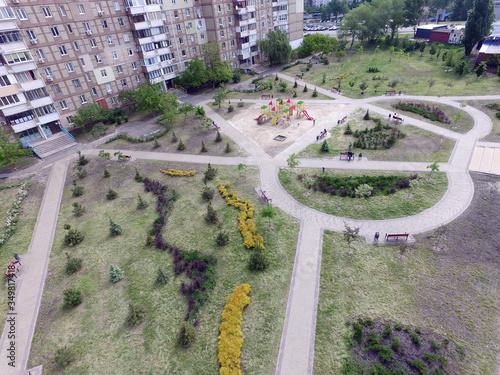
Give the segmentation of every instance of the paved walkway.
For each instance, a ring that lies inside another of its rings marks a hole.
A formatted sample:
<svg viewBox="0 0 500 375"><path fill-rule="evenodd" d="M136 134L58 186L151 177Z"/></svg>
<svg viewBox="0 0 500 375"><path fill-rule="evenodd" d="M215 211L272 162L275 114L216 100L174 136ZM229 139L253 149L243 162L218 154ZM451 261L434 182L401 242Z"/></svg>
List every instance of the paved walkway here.
<svg viewBox="0 0 500 375"><path fill-rule="evenodd" d="M134 158L184 162L235 165L242 163L259 167L262 188L271 195L274 205L301 221L301 228L296 253L276 373L277 375L312 374L314 354L314 345L321 262L322 232L326 229L340 231L344 230L344 222L360 228L360 233L369 241L375 232L405 232L420 233L445 224L458 217L468 206L473 196L474 188L468 172L470 163L480 170L490 161L490 172L498 165L497 161L500 156L500 148L495 144L477 143L477 140L489 133L492 127L490 118L477 109L467 106L462 109L469 113L475 121L474 128L466 134L460 134L414 119L407 118L405 122L457 141L449 163L440 163L440 170L446 172L449 180L449 187L443 198L432 208L413 216L394 220L358 220L336 217L317 211L297 202L285 192L278 180L278 169L287 166L286 159L315 141L317 130L313 128L287 149L272 158L250 139L246 137L202 102L208 115L220 126L222 131L238 143L248 156L234 158L140 151L125 151ZM19 278L16 299L16 330L16 369L8 367L5 355L9 344L4 330L0 344L0 374L24 374L34 332L48 264L66 172L67 161L71 156L54 163L29 250L23 260L23 271ZM371 161L365 158L349 162L336 159L326 160L318 159L302 160L299 167L366 170L427 171L427 163ZM391 112L371 104L377 101L395 99L386 96L356 100L317 87L317 91L346 105L338 116L344 117L359 107L384 116ZM459 108L461 101L479 98L457 97L448 98L410 97L405 99L437 100ZM102 146L97 143L82 151L88 155L97 155ZM295 82L293 78L277 73L280 78ZM313 102L331 104L330 99ZM483 99L498 99L489 95ZM304 81L296 81L300 85L305 85ZM330 127L337 126L333 120Z"/></svg>

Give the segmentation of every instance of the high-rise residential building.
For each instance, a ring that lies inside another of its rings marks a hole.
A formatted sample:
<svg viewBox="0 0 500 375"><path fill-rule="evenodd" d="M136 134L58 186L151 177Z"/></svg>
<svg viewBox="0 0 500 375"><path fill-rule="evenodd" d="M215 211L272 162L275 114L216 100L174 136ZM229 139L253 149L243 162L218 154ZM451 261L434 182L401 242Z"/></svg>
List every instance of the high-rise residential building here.
<svg viewBox="0 0 500 375"><path fill-rule="evenodd" d="M173 79L184 71L194 57L204 59L204 44L214 41L218 43L220 57L232 68L248 68L260 61L257 40L264 39L269 31L280 29L288 34L292 47L297 47L302 40L302 24L303 4L302 0L150 0L98 1L36 0L0 0L0 99L0 119L3 125L10 125L22 140L31 141L41 140L72 125L72 117L81 106L92 101L110 109L118 106L117 94L124 89L134 89L146 82L161 83L164 90L174 86Z"/></svg>

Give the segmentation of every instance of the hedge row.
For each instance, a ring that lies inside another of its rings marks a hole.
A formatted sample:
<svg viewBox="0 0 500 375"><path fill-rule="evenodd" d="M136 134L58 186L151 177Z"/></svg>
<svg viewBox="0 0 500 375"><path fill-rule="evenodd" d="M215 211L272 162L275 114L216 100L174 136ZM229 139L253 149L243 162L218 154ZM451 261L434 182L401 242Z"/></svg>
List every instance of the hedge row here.
<svg viewBox="0 0 500 375"><path fill-rule="evenodd" d="M221 375L242 375L240 367L240 362L241 348L244 340L243 339L241 330L242 314L244 307L248 305L250 301L249 293L251 289L249 284L243 284L234 288L234 291L227 298L226 303L222 315L222 321L219 326L220 334L218 338L218 357L221 365L220 372Z"/></svg>
<svg viewBox="0 0 500 375"><path fill-rule="evenodd" d="M169 169L166 170L162 169L159 171L161 172L168 175L173 176L181 176L179 177L186 176L193 176L197 173L196 172L195 170L187 171L177 170L169 168Z"/></svg>
<svg viewBox="0 0 500 375"><path fill-rule="evenodd" d="M146 138L134 138L129 136L125 134L119 134L109 139L105 142L107 144L119 139L124 139L132 143L139 143L150 142L163 136L169 132L171 130L168 128L153 136Z"/></svg>

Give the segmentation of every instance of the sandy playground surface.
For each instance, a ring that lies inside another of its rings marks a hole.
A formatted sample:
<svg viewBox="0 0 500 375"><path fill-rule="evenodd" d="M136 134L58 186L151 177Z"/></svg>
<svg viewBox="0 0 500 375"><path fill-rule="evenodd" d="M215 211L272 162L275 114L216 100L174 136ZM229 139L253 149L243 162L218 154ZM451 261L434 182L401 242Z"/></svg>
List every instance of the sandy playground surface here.
<svg viewBox="0 0 500 375"><path fill-rule="evenodd" d="M309 115L317 121L315 127L312 120L307 120L303 115L299 120L294 115L291 119L291 124L281 125L272 125L270 120L261 125L257 125L256 119L261 113L261 109L262 103L256 103L240 111L232 118L229 121L233 126L259 146L267 153L272 156L275 156L285 149L310 132L318 135L324 128L328 129L333 126L337 126L337 122L340 118L338 112L344 108L346 104L336 104L333 100L331 104L306 104L305 108ZM282 135L288 137L283 141L277 141L272 139L278 135Z"/></svg>

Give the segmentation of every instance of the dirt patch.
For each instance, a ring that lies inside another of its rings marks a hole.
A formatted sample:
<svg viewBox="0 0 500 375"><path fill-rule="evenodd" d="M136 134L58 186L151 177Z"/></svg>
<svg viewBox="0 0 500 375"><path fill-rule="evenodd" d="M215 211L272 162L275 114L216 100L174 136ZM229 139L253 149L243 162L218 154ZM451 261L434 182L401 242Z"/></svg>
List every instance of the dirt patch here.
<svg viewBox="0 0 500 375"><path fill-rule="evenodd" d="M309 115L316 120L314 126L312 121L303 117L299 119L291 115L291 122L284 125L273 125L268 121L261 125L257 125L256 119L261 113L261 108L262 104L254 104L242 110L239 115L232 118L229 121L235 128L258 145L267 153L272 156L275 156L290 146L305 135L311 132L318 133L325 128L329 128L334 125L336 125L339 118L339 112L346 106L343 104L337 104L333 102L330 104L313 104L307 103L305 107ZM273 139L278 135L282 135L287 137L284 141L277 141Z"/></svg>

